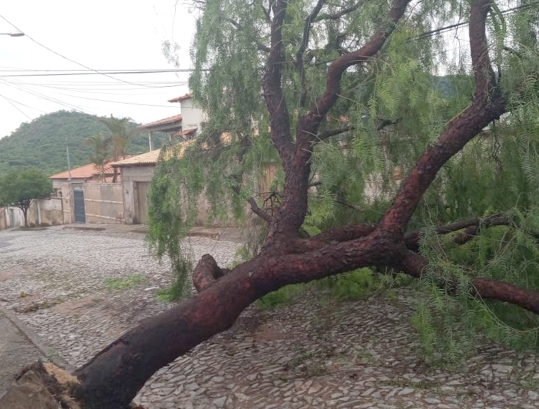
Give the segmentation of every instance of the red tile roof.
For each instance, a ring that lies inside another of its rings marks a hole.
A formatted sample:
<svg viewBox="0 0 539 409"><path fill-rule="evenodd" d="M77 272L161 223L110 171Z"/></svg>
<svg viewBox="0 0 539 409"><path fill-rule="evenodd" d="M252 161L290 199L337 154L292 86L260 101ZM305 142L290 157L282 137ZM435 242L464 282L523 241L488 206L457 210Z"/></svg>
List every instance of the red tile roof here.
<svg viewBox="0 0 539 409"><path fill-rule="evenodd" d="M49 179L68 179L71 174L71 179L90 179L96 175L100 175L100 171L94 163L88 164L81 167L75 168L70 171L66 171L50 176ZM108 163L104 168L104 174L107 175L115 173L113 169Z"/></svg>
<svg viewBox="0 0 539 409"><path fill-rule="evenodd" d="M114 167L144 166L149 166L156 165L160 155L162 149L158 149L153 151L147 152L143 154L131 157L127 159L121 161L115 162L108 164ZM195 139L191 139L189 140L180 142L175 145L176 149L167 152L167 157L171 157L171 155L176 155L179 159L184 155L185 151L189 146L195 142Z"/></svg>
<svg viewBox="0 0 539 409"><path fill-rule="evenodd" d="M175 102L180 102L184 100L186 100L192 98L193 95L190 93L188 93L184 95L179 97L178 97L167 101L172 103Z"/></svg>
<svg viewBox="0 0 539 409"><path fill-rule="evenodd" d="M154 165L156 164L160 154L160 149L150 151L139 155L133 156L127 159L111 163L109 164L113 167L135 166Z"/></svg>
<svg viewBox="0 0 539 409"><path fill-rule="evenodd" d="M177 132L171 134L172 137L185 136L189 136L195 134L198 128L192 128L190 129L184 130Z"/></svg>
<svg viewBox="0 0 539 409"><path fill-rule="evenodd" d="M181 114L158 120L150 123L144 124L138 126L138 129L143 129L155 126L171 124L175 122L179 122L183 119Z"/></svg>

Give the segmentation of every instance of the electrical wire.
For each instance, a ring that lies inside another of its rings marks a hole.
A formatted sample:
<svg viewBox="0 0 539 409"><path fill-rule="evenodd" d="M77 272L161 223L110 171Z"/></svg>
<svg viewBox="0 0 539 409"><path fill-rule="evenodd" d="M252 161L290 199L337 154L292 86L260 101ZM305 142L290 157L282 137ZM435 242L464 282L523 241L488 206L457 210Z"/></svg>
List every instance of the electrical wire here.
<svg viewBox="0 0 539 409"><path fill-rule="evenodd" d="M23 87L15 85L3 80L2 82L3 84L16 89L23 92L30 94L37 97L57 104L61 106L76 110L85 112L90 114L92 113L88 111L72 104L66 103L62 101L42 94L37 92L28 90Z"/></svg>
<svg viewBox="0 0 539 409"><path fill-rule="evenodd" d="M132 85L142 86L144 85L134 83L117 78L116 78L111 75L104 73L102 73L92 68L80 63L61 54L53 50L41 43L34 39L29 35L25 32L25 37L26 37L38 45L42 47L52 53L64 59L96 73L97 74L105 76L117 81ZM20 32L24 32L4 17L4 16L0 15L0 19L1 18Z"/></svg>
<svg viewBox="0 0 539 409"><path fill-rule="evenodd" d="M456 28L470 24L468 20L461 22L442 27L426 32L420 34L416 36L408 38L408 41L418 40L434 36L434 35ZM510 14L517 11L523 10L539 5L539 2L535 2L526 4L512 8L500 11L500 14L504 15L506 14Z"/></svg>
<svg viewBox="0 0 539 409"><path fill-rule="evenodd" d="M50 85L52 84L46 84L18 82L11 82L7 80L3 80L13 84L20 85L36 86L54 90L69 91L88 94L115 95L147 95L147 93L132 93L131 91L145 90L148 91L148 88L144 88L140 87L136 88L111 88L107 87L103 88L99 88L87 83L78 83L76 84L87 85L90 87L84 88L79 88L62 84L66 86L58 86L61 84ZM187 81L183 82L180 82L176 84L164 86L161 88L170 88L187 85ZM105 91L120 91L118 92L103 92Z"/></svg>
<svg viewBox="0 0 539 409"><path fill-rule="evenodd" d="M177 106L169 105L162 105L152 104L138 103L130 102L116 101L87 97L79 96L75 96L63 93L57 93L60 95L69 96L67 97L89 100L118 104L130 105L145 106L153 107L166 108L174 108L175 110L179 110Z"/></svg>
<svg viewBox="0 0 539 409"><path fill-rule="evenodd" d="M14 101L7 97L3 95L0 95L3 98L16 109L30 120L31 120L30 116L29 116L17 106L15 105Z"/></svg>
<svg viewBox="0 0 539 409"><path fill-rule="evenodd" d="M51 72L20 74L1 74L4 70L0 70L0 77L4 78L11 77L38 77L61 76L75 76L98 75L103 75L115 79L117 79L108 74L110 73L95 70L81 71L64 70L70 72L61 72L62 70L50 70ZM181 72L192 72L194 69L173 69L169 70L159 70L151 71L153 70L129 71L116 71L111 73L115 75L131 75L135 74L139 75L146 74L174 73ZM130 85L142 86L147 88L149 87L144 85L125 81L120 81ZM31 70L19 70L16 72L26 72Z"/></svg>

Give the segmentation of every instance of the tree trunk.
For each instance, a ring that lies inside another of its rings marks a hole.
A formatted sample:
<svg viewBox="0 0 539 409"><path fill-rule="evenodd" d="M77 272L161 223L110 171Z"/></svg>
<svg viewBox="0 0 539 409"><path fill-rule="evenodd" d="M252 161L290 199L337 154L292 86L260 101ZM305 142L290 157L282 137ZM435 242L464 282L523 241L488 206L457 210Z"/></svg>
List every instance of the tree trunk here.
<svg viewBox="0 0 539 409"><path fill-rule="evenodd" d="M22 207L20 207L23 213L24 221L24 226L27 227L28 227L28 223L27 218L28 208L30 207L24 206Z"/></svg>
<svg viewBox="0 0 539 409"><path fill-rule="evenodd" d="M256 299L287 284L306 282L367 266L385 266L420 278L428 261L411 250L417 249L417 233L404 234L412 213L442 166L486 126L506 111L505 99L495 81L489 57L485 23L490 6L489 0L472 0L470 19L470 46L476 86L473 102L421 156L403 183L393 202L378 225L356 225L328 231L309 239L299 239L298 232L307 214L307 195L312 147L316 142L319 125L337 100L342 74L350 67L371 59L378 53L404 13L409 0L395 0L383 25L361 49L340 55L328 68L326 90L309 111L300 117L294 138L282 87L282 69L286 65L282 32L288 5L287 0L276 0L272 3L271 42L263 84L264 96L270 117L272 141L280 156L286 174L283 202L269 221L269 233L260 254L252 260L241 264L229 272L219 268L211 256L205 254L195 269L194 282L199 294L182 302L170 310L143 322L111 344L74 373L79 383L73 384L71 393L84 409L125 409L147 380L159 369L215 334L230 328L241 312ZM539 294L510 284L475 278L469 295L504 300L539 314ZM480 226L476 219L446 227L446 231L459 226Z"/></svg>

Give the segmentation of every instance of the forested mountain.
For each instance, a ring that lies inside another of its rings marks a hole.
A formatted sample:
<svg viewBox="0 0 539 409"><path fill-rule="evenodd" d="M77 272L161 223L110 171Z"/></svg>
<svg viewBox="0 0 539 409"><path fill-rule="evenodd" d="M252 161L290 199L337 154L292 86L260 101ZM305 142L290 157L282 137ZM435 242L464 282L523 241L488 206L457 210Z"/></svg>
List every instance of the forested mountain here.
<svg viewBox="0 0 539 409"><path fill-rule="evenodd" d="M109 136L110 132L106 126L99 121L99 117L79 112L58 111L53 113L44 115L28 123L24 123L9 136L0 139L0 177L11 170L33 168L38 169L49 175L62 171L67 169L66 142L69 147L71 166L73 168L89 163L92 155L90 147L84 144L84 140L89 137L101 134L105 137ZM146 132L138 132L129 142L125 151L129 154L138 154L148 151L148 136ZM168 139L168 135L157 133L154 136L154 146L159 147ZM131 123L132 127L136 127L137 123Z"/></svg>

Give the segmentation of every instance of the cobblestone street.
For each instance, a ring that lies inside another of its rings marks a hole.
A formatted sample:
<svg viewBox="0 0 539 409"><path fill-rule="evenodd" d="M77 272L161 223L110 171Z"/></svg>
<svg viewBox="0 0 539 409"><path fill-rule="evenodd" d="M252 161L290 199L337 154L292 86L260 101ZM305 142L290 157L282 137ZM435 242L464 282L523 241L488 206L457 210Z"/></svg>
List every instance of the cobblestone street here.
<svg viewBox="0 0 539 409"><path fill-rule="evenodd" d="M157 372L137 396L137 402L150 409L195 408L419 408L511 408L532 409L539 406L539 358L532 354L518 354L495 345L488 344L458 372L427 367L416 339L417 335L409 322L412 311L409 291L401 288L391 300L379 295L355 302L338 302L318 296L313 289L303 294L300 300L273 310L261 310L254 305L247 309L232 329L212 338ZM173 306L157 299L156 290L168 286L170 278L166 261L160 264L149 254L142 234L125 229L96 231L67 229L57 226L42 230L0 231L0 303L12 312L74 367L79 366L139 321ZM222 266L232 263L238 243L199 237L188 238L195 260L210 252Z"/></svg>

